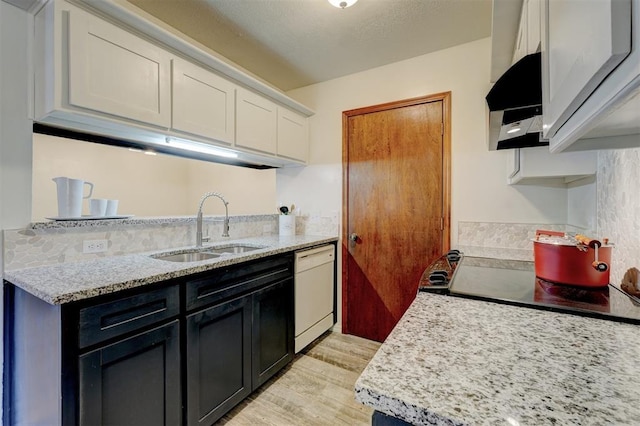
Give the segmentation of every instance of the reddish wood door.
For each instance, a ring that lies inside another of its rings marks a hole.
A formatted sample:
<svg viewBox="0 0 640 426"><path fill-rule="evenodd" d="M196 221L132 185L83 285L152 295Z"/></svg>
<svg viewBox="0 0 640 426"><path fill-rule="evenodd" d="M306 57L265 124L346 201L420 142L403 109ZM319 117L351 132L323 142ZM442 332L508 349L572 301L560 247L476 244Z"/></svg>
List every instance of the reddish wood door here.
<svg viewBox="0 0 640 426"><path fill-rule="evenodd" d="M449 93L349 111L343 114L344 197L343 244L343 332L378 341L384 340L415 298L420 277L426 267L449 248Z"/></svg>

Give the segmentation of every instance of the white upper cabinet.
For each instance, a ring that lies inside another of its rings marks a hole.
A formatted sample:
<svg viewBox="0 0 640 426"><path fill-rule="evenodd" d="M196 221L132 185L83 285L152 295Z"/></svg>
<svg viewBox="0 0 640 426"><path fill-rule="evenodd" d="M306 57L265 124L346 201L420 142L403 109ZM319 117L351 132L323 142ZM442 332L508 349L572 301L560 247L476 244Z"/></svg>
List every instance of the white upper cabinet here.
<svg viewBox="0 0 640 426"><path fill-rule="evenodd" d="M236 146L249 149L272 154L276 154L277 144L277 108L276 104L265 98L247 90L240 88L237 90L236 105Z"/></svg>
<svg viewBox="0 0 640 426"><path fill-rule="evenodd" d="M212 139L229 144L233 143L235 118L234 110L236 85L207 70L176 57L173 61L173 114L172 129Z"/></svg>
<svg viewBox="0 0 640 426"><path fill-rule="evenodd" d="M527 20L527 53L529 54L538 52L540 50L541 38L541 0L526 0Z"/></svg>
<svg viewBox="0 0 640 426"><path fill-rule="evenodd" d="M511 150L509 160L507 181L509 185L522 184L548 186L561 186L588 176L596 175L597 159L597 152L591 151L551 154L546 146L542 147L524 148Z"/></svg>
<svg viewBox="0 0 640 426"><path fill-rule="evenodd" d="M306 162L308 146L306 118L314 113L308 108L267 85L155 25L117 2L70 2L63 0L49 0L34 16L33 70L34 118L36 122L110 138L117 144L123 141L161 152L191 156L213 160L220 156L236 156L238 164L278 167ZM204 144L225 148L218 151ZM103 15L98 16L94 8L99 8ZM282 130L278 134L278 121Z"/></svg>
<svg viewBox="0 0 640 426"><path fill-rule="evenodd" d="M277 155L300 161L306 163L308 158L309 144L308 121L305 116L295 113L287 109L279 107L278 110L277 135Z"/></svg>
<svg viewBox="0 0 640 426"><path fill-rule="evenodd" d="M614 114L637 96L640 85L640 0L631 0L545 0L542 14L543 27L542 34L543 124L544 136L550 139L551 152L616 147L613 140L605 141L602 137L637 133L640 111L627 111L620 115ZM607 132L598 131L598 125L607 119L611 121L611 114L622 119L617 121L618 127ZM627 142L637 139L636 145L640 147L640 137L627 138ZM598 137L598 141L587 141L592 130L591 136Z"/></svg>
<svg viewBox="0 0 640 426"><path fill-rule="evenodd" d="M541 24L540 20L541 14L541 7L540 0L523 0L517 36L515 42L512 64L516 63L518 60L527 55L538 51L540 46L540 32Z"/></svg>
<svg viewBox="0 0 640 426"><path fill-rule="evenodd" d="M168 53L120 28L76 9L69 11L68 57L69 61L68 100L70 106L82 108L162 127L169 128L171 119L170 74L170 63L171 57Z"/></svg>

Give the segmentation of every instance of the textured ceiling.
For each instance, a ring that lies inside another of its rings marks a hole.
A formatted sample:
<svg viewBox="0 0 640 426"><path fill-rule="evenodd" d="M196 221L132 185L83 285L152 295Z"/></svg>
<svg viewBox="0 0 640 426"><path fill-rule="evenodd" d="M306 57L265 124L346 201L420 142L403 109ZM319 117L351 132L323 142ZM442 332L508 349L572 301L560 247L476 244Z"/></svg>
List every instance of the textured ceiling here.
<svg viewBox="0 0 640 426"><path fill-rule="evenodd" d="M132 4L253 73L284 91L324 81L490 36L491 32L491 0L360 0L352 7L342 10L331 6L327 0L127 0Z"/></svg>

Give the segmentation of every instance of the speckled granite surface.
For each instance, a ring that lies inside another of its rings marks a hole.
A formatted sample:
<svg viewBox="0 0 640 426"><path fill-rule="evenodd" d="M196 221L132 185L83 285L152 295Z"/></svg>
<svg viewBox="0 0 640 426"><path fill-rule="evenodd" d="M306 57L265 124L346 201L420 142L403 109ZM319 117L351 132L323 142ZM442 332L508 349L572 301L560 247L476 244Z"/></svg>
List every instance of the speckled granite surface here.
<svg viewBox="0 0 640 426"><path fill-rule="evenodd" d="M454 297L420 293L357 381L355 388L357 400L384 413L417 425L606 425L636 425L640 416L640 327L635 325Z"/></svg>
<svg viewBox="0 0 640 426"><path fill-rule="evenodd" d="M235 243L265 247L245 254L229 255L214 259L196 262L180 263L154 259L150 255L158 253L176 253L187 251L194 247L186 247L163 251L117 256L83 262L68 263L9 271L5 272L4 278L15 285L51 304L62 304L99 295L136 287L218 268L233 264L330 242L337 241L338 237L312 236L299 235L288 237L271 236L236 239L204 245L207 247L222 246Z"/></svg>

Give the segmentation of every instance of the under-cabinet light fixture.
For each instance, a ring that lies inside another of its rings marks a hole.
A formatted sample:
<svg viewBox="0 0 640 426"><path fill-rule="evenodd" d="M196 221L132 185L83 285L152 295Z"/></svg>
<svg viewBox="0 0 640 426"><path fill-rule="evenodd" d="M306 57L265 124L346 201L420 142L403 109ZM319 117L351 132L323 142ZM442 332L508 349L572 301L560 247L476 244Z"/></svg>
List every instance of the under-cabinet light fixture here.
<svg viewBox="0 0 640 426"><path fill-rule="evenodd" d="M166 137L165 144L171 147L188 151L211 155L228 158L238 158L238 154L234 152L221 149L207 145L203 143L196 142L190 141L185 141L171 137Z"/></svg>
<svg viewBox="0 0 640 426"><path fill-rule="evenodd" d="M357 0L328 0L330 4L338 8L344 9L351 6L357 2Z"/></svg>

